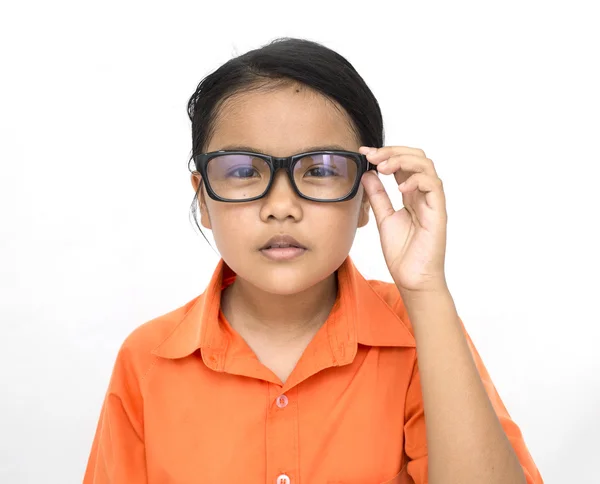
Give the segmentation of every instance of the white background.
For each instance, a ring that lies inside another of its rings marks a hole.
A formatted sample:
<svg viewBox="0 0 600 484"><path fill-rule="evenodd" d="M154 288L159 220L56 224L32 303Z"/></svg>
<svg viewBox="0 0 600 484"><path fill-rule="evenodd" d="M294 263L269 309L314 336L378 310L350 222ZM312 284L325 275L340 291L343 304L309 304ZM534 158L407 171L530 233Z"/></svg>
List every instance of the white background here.
<svg viewBox="0 0 600 484"><path fill-rule="evenodd" d="M387 144L420 147L433 160L445 185L449 217L447 278L461 316L547 483L600 483L596 464L600 450L600 360L598 356L599 231L600 37L595 2L384 2L371 0L363 3L339 2L184 2L6 2L0 13L1 77L0 108L0 483L81 483L102 401L119 345L136 326L184 304L204 290L218 259L188 219L193 194L186 165L192 147L186 105L199 80L230 58L282 36L296 36L318 41L346 56L370 86L383 108ZM375 224L359 230L351 255L365 277L391 281L380 250ZM401 197L386 178L397 206Z"/></svg>

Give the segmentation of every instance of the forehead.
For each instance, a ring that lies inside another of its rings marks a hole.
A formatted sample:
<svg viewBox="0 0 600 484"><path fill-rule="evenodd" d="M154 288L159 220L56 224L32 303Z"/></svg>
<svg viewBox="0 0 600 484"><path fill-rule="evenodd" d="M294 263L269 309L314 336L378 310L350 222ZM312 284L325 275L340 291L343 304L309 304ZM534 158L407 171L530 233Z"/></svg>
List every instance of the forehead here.
<svg viewBox="0 0 600 484"><path fill-rule="evenodd" d="M253 91L238 94L228 99L221 107L215 123L213 135L205 151L225 149L229 146L248 146L266 154L277 156L286 156L300 152L310 147L338 145L342 149L354 151L358 150L359 142L353 130L351 121L345 110L326 97L301 85L293 84L266 91Z"/></svg>

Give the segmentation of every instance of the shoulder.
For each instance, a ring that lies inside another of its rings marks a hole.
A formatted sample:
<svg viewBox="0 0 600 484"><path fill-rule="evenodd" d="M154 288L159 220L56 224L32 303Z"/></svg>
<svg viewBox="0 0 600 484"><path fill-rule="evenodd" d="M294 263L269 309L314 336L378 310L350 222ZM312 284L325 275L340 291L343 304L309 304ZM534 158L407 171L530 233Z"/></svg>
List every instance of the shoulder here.
<svg viewBox="0 0 600 484"><path fill-rule="evenodd" d="M202 297L201 294L190 301L179 307L143 323L134 329L127 337L124 342L124 345L133 348L151 351L166 339L184 318L188 312Z"/></svg>
<svg viewBox="0 0 600 484"><path fill-rule="evenodd" d="M397 287L394 283L373 279L366 279L366 281L371 288L388 307L402 320L412 334L413 332L413 328L411 323L403 300Z"/></svg>
<svg viewBox="0 0 600 484"><path fill-rule="evenodd" d="M142 378L155 363L158 357L153 354L153 350L166 340L178 327L192 307L205 295L201 294L183 305L143 323L138 326L127 335L120 347L116 362L117 366L125 366Z"/></svg>

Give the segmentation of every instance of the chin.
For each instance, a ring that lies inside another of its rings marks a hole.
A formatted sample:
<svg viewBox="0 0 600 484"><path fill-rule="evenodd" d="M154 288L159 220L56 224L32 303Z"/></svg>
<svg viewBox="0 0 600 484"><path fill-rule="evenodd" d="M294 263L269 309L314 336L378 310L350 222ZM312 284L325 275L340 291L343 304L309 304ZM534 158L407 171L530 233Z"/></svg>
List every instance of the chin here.
<svg viewBox="0 0 600 484"><path fill-rule="evenodd" d="M314 273L310 266L302 264L285 264L278 263L274 264L264 264L254 272L250 274L247 280L257 287L269 293L280 295L291 295L299 293L308 289L321 281L324 277L319 273Z"/></svg>
<svg viewBox="0 0 600 484"><path fill-rule="evenodd" d="M321 282L332 274L340 264L329 267L331 260L326 263L310 260L297 260L281 262L277 262L266 259L263 255L258 254L258 258L249 257L237 264L229 265L240 277L260 289L266 292L279 295L293 295L304 291Z"/></svg>

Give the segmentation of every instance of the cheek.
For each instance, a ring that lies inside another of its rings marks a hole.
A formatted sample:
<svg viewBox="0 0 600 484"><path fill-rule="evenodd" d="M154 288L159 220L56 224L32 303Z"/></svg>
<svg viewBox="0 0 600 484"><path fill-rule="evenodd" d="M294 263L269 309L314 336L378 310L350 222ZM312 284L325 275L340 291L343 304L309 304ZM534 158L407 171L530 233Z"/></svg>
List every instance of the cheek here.
<svg viewBox="0 0 600 484"><path fill-rule="evenodd" d="M350 247L356 233L360 210L360 199L357 197L349 201L331 204L306 204L303 208L303 218L300 222L301 231L311 238L322 247L338 248L344 250ZM255 231L260 231L260 215L255 207L232 204L211 203L208 207L214 239L221 250L235 249L241 242L253 239Z"/></svg>
<svg viewBox="0 0 600 484"><path fill-rule="evenodd" d="M230 204L216 204L209 207L213 236L218 245L232 244L237 240L243 240L242 236L252 229L252 221L256 214L249 214L241 207Z"/></svg>
<svg viewBox="0 0 600 484"><path fill-rule="evenodd" d="M334 245L351 243L357 228L359 212L359 205L352 200L351 201L324 207L320 207L313 213L305 215L310 215L306 220L310 226L310 233L319 234L319 238L324 242L327 241L327 245Z"/></svg>

